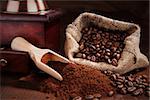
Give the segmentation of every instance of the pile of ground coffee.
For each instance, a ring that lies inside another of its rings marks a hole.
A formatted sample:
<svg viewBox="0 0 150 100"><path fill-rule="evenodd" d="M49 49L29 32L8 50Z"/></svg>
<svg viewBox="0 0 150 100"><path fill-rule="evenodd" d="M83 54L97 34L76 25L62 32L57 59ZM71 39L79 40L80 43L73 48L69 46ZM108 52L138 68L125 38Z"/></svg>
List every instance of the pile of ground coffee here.
<svg viewBox="0 0 150 100"><path fill-rule="evenodd" d="M95 69L89 68L87 67L70 64L63 68L62 72L60 72L64 79L64 80L60 82L55 79L51 77L50 77L42 82L42 84L41 91L48 92L52 92L56 94L56 96L62 97L60 98L64 100L69 100L75 98L73 99L79 98L86 99L90 98L94 98L94 96L97 96L99 98L105 96L112 96L114 93L113 87L111 85L111 80L104 74L102 72ZM56 67L59 69L57 65ZM61 68L63 67L61 66L60 66Z"/></svg>

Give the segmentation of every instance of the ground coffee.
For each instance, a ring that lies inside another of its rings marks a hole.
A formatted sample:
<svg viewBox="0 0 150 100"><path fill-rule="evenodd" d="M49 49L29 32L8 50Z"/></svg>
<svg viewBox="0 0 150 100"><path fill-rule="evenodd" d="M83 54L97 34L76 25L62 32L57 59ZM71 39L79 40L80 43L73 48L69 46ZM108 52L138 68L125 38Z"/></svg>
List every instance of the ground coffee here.
<svg viewBox="0 0 150 100"><path fill-rule="evenodd" d="M62 98L60 99L66 100L71 99L77 100L76 98L88 99L91 98L100 98L104 96L112 96L114 93L113 87L111 85L111 80L105 76L102 72L95 69L90 68L83 66L73 65L71 64L64 67L62 66L55 66L59 70L63 68L62 72L60 72L64 79L64 80L60 82L55 79L51 77L50 77L42 82L42 85L41 90L45 92L55 93L57 97L58 96ZM49 63L51 67L53 65ZM61 68L58 68L59 67Z"/></svg>

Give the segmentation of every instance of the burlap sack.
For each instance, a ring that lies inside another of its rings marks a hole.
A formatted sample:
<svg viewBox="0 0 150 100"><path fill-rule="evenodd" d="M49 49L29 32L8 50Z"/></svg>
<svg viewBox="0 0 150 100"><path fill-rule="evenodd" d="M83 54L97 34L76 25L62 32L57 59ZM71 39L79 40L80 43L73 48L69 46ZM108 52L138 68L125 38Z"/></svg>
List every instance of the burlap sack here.
<svg viewBox="0 0 150 100"><path fill-rule="evenodd" d="M108 69L117 72L121 74L128 72L136 68L144 67L150 64L149 63L149 62L146 56L145 56L141 53L139 48L140 36L140 28L138 25L131 23L115 20L109 18L103 17L105 16L98 15L91 13L82 13L84 14L80 14L80 16L71 24L69 24L66 30L66 34L65 49L65 54L68 56L69 60L70 60L78 64L84 65L95 68L103 70L107 70ZM122 52L121 57L118 62L118 66L117 67L110 64L108 64L104 62L92 62L92 61L80 58L75 58L73 57L75 53L79 51L79 46L78 42L79 42L82 35L80 31L83 29L81 28L88 26L91 22L100 27L113 30L119 30L128 31L129 34L131 34L127 37L126 38L124 42L125 42L125 47Z"/></svg>

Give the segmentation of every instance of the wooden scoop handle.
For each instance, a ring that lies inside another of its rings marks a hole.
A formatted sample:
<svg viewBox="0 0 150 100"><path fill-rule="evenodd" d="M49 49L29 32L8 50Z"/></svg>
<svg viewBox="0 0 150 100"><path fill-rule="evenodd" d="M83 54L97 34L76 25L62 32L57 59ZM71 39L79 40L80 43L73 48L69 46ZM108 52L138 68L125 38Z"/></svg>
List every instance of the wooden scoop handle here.
<svg viewBox="0 0 150 100"><path fill-rule="evenodd" d="M36 47L34 46L23 38L21 37L17 37L14 39L13 40L11 43L11 47L13 50L22 51L29 52L30 53L33 47L34 48Z"/></svg>

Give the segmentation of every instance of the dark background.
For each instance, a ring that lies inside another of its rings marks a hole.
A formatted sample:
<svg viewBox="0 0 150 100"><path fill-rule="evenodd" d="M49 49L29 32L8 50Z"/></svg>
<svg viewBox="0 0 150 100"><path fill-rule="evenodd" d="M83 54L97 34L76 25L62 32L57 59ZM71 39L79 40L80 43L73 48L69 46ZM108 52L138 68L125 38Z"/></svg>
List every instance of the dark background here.
<svg viewBox="0 0 150 100"><path fill-rule="evenodd" d="M61 47L63 50L63 45L64 37L65 29L67 26L69 24L74 21L74 20L80 13L87 12L91 12L103 15L104 16L112 18L119 20L136 23L137 24L141 27L141 37L140 46L142 53L146 54L147 58L149 55L149 2L148 0L146 1L97 1L76 1L70 0L72 1L60 0L46 0L47 4L48 2L48 7L51 9L59 9L59 8L64 11L64 16L61 18L63 23L61 31L62 36ZM6 10L7 0L1 0L0 3L0 11L4 11Z"/></svg>
<svg viewBox="0 0 150 100"><path fill-rule="evenodd" d="M148 58L149 54L149 2L148 0L146 1L76 1L70 0L72 1L60 0L46 0L47 3L49 8L52 9L61 9L64 13L64 14L61 19L62 23L61 32L61 47L63 50L63 45L65 37L64 33L67 26L69 24L74 21L77 16L79 16L80 13L87 12L91 12L96 13L101 15L119 20L130 22L132 22L139 25L141 28L141 39L140 44L141 52L145 54ZM6 10L7 0L1 0L0 3L0 11L4 11Z"/></svg>
<svg viewBox="0 0 150 100"><path fill-rule="evenodd" d="M149 55L149 2L148 0L146 1L77 1L55 0L46 0L50 9L54 9L59 8L64 11L64 15L61 19L63 24L61 28L61 34L62 39L61 43L61 47L63 50L63 45L64 37L65 29L67 26L69 24L74 21L74 20L80 13L87 12L92 12L103 15L104 16L112 18L119 20L136 23L137 24L141 27L141 37L140 46L142 53L146 54L147 58ZM0 3L0 11L4 11L6 10L7 0L1 0Z"/></svg>

